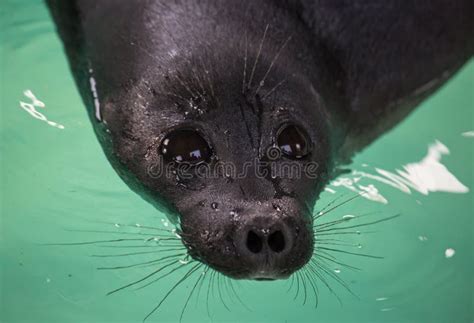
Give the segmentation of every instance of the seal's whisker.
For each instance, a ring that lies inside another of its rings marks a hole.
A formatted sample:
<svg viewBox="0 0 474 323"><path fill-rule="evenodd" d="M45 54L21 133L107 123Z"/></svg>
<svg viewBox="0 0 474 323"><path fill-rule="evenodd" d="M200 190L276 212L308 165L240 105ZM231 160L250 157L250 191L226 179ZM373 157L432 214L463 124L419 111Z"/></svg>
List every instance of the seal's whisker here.
<svg viewBox="0 0 474 323"><path fill-rule="evenodd" d="M154 265L165 260L167 260L171 258L175 258L181 256L186 255L186 253L183 253L179 254L175 254L144 262L129 265L110 267L99 267L96 269L101 270L107 270L124 269L131 268L139 266L148 265L153 264Z"/></svg>
<svg viewBox="0 0 474 323"><path fill-rule="evenodd" d="M155 307L147 314L143 320L144 323L152 314L156 312L173 291L180 285L202 265L203 264L199 263L195 265L190 269L188 271L182 278L175 283L172 287L165 295Z"/></svg>
<svg viewBox="0 0 474 323"><path fill-rule="evenodd" d="M187 266L190 263L180 263L180 265L174 268L172 268L169 272L165 273L149 282L141 286L136 288L135 290L140 290L145 288L172 274L182 268ZM171 264L175 264L179 262L180 261L176 261Z"/></svg>
<svg viewBox="0 0 474 323"><path fill-rule="evenodd" d="M186 102L187 100L186 98L176 93L172 92L165 92L161 93L162 95L171 96L175 97L182 100L182 101Z"/></svg>
<svg viewBox="0 0 474 323"><path fill-rule="evenodd" d="M252 312L252 311L241 298L234 287L232 279L228 279L229 284L231 289L237 300L244 308L250 312Z"/></svg>
<svg viewBox="0 0 474 323"><path fill-rule="evenodd" d="M315 254L314 258L317 259L317 258L321 258L346 268L356 271L360 271L361 269L336 260L332 258L325 256L321 254Z"/></svg>
<svg viewBox="0 0 474 323"><path fill-rule="evenodd" d="M246 77L247 67L248 49L248 39L247 30L245 30L245 45L244 64L243 76L242 87L242 94L246 93L245 92L245 87Z"/></svg>
<svg viewBox="0 0 474 323"><path fill-rule="evenodd" d="M361 218L380 213L378 212L369 212L367 213L361 214L356 216L352 215L346 215L344 216L340 219L335 220L321 223L317 224L312 227L318 231L324 229L335 226L341 223L345 223L351 221L355 221Z"/></svg>
<svg viewBox="0 0 474 323"><path fill-rule="evenodd" d="M98 221L93 221L90 223L100 224L104 224L113 225L113 226L118 228L123 227L137 228L142 229L148 229L153 230L166 232L172 234L176 233L173 230L175 229L170 230L168 229L150 226L145 226L137 223L135 224L125 224L108 222Z"/></svg>
<svg viewBox="0 0 474 323"><path fill-rule="evenodd" d="M366 257L376 259L382 259L385 257L371 255L367 254L350 252L348 251L337 249L325 247L318 247L315 249L324 249L322 250L337 252L351 255L358 256Z"/></svg>
<svg viewBox="0 0 474 323"><path fill-rule="evenodd" d="M171 261L171 262L159 268L147 275L137 280L118 288L107 293L107 295L110 295L122 290L140 283L153 276L172 265L174 265L177 263L173 261Z"/></svg>
<svg viewBox="0 0 474 323"><path fill-rule="evenodd" d="M209 304L209 300L211 289L214 295L214 277L216 273L216 271L212 271L212 272L209 278L209 282L207 291L206 296L206 309L208 317L211 319L210 308Z"/></svg>
<svg viewBox="0 0 474 323"><path fill-rule="evenodd" d="M66 229L66 231L70 232L74 232L93 233L107 234L126 235L136 235L152 237L169 237L168 235L164 235L148 233L134 232L129 232L115 231L117 232L111 231L91 230L82 230L70 229ZM180 240L178 239L176 238L176 240Z"/></svg>
<svg viewBox="0 0 474 323"><path fill-rule="evenodd" d="M50 243L42 244L40 245L51 246L65 246L84 245L89 245L107 243L119 242L134 241L147 241L143 239L122 238L120 239L103 240L89 241L78 242L60 243Z"/></svg>
<svg viewBox="0 0 474 323"><path fill-rule="evenodd" d="M153 248L172 247L179 247L183 245L181 244L170 244L165 241L164 243L160 241L160 245L97 245L94 247L103 248L125 248L123 249L132 248Z"/></svg>
<svg viewBox="0 0 474 323"><path fill-rule="evenodd" d="M271 89L263 95L262 100L262 101L266 99L269 96L279 87L285 82L286 82L286 79L284 79L279 82Z"/></svg>
<svg viewBox="0 0 474 323"><path fill-rule="evenodd" d="M267 24L265 28L265 30L259 46L259 49L257 53L257 57L256 58L252 69L251 72L248 84L247 85L247 89L248 91L251 87L251 84L253 79L256 68L260 57L263 46L266 36L269 26L269 24Z"/></svg>
<svg viewBox="0 0 474 323"><path fill-rule="evenodd" d="M316 214L313 218L315 220L316 220L323 216L348 203L363 195L361 193L357 193L356 195L332 207L325 211L321 211Z"/></svg>
<svg viewBox="0 0 474 323"><path fill-rule="evenodd" d="M209 75L209 70L204 63L204 62L201 56L199 58L202 66L204 70L205 79L207 80L211 93L211 95L214 101L217 105L219 105L219 101L215 94L214 87Z"/></svg>
<svg viewBox="0 0 474 323"><path fill-rule="evenodd" d="M325 238L321 239L316 236L315 241L315 243L322 242L332 242L349 243L348 241L338 239L330 238Z"/></svg>
<svg viewBox="0 0 474 323"><path fill-rule="evenodd" d="M395 214L397 215L390 216L385 218L370 222L349 226L332 228L328 229L319 230L319 232L329 232L335 230L343 230L357 228L384 222L391 220L400 216L402 214Z"/></svg>
<svg viewBox="0 0 474 323"><path fill-rule="evenodd" d="M190 292L183 307L180 315L179 322L181 323L186 309L189 302L196 288L199 283L203 278L203 274L204 274L207 272L207 268L203 273L199 274L197 279ZM203 266L205 266L201 263L199 268Z"/></svg>
<svg viewBox="0 0 474 323"><path fill-rule="evenodd" d="M317 233L317 236L325 236L344 235L355 235L368 234L372 234L378 232L376 231L340 231L342 232L334 231L328 231L330 232Z"/></svg>
<svg viewBox="0 0 474 323"><path fill-rule="evenodd" d="M304 275L306 276L307 280L311 286L315 300L315 308L319 307L318 306L319 300L318 294L319 294L318 288L316 284L313 280L311 276L311 274L308 268L305 268L304 271Z"/></svg>
<svg viewBox="0 0 474 323"><path fill-rule="evenodd" d="M294 284L295 279L295 275L292 275L291 278L289 286L287 290L286 289L286 293L289 293L292 288Z"/></svg>
<svg viewBox="0 0 474 323"><path fill-rule="evenodd" d="M338 276L332 271L327 268L321 260L319 263L315 262L314 263L315 266L320 269L330 277L337 282L343 287L351 294L355 297L358 298L359 298L351 289L343 279Z"/></svg>
<svg viewBox="0 0 474 323"><path fill-rule="evenodd" d="M234 299L233 299L231 291L229 285L229 278L225 276L223 276L223 281L224 289L231 303L235 303Z"/></svg>
<svg viewBox="0 0 474 323"><path fill-rule="evenodd" d="M299 271L298 273L300 276L302 282L303 288L303 293L304 296L302 305L304 306L306 304L307 298L307 289L305 276Z"/></svg>
<svg viewBox="0 0 474 323"><path fill-rule="evenodd" d="M176 74L175 77L178 81L185 89L191 96L192 97L197 97L197 96L191 89L179 76L179 75Z"/></svg>
<svg viewBox="0 0 474 323"><path fill-rule="evenodd" d="M300 288L300 279L298 273L298 271L295 276L296 276L296 292L294 297L293 300L296 300L299 294Z"/></svg>
<svg viewBox="0 0 474 323"><path fill-rule="evenodd" d="M342 194L336 197L325 205L322 209L315 213L315 215L322 213L325 211L335 203L341 199L343 197L347 196L347 192L346 194Z"/></svg>
<svg viewBox="0 0 474 323"><path fill-rule="evenodd" d="M200 283L198 287L196 298L195 306L197 307L199 299L200 299L200 295L202 288L203 283L204 285L204 281L205 281L209 271L210 270L212 269L208 266L204 264L205 268L205 269L202 274L203 276L203 278Z"/></svg>
<svg viewBox="0 0 474 323"><path fill-rule="evenodd" d="M342 305L342 301L333 288L331 288L329 284L325 278L318 270L314 265L316 265L316 264L312 262L308 264L308 266L314 275L324 284L331 294L333 294L341 305Z"/></svg>
<svg viewBox="0 0 474 323"><path fill-rule="evenodd" d="M292 39L293 35L290 35L283 43L272 60L266 72L259 83L255 93L257 95L262 86L263 86L266 79L271 71L273 67L273 66L278 59L281 53L291 39Z"/></svg>
<svg viewBox="0 0 474 323"><path fill-rule="evenodd" d="M184 246L179 248L179 247L167 249L162 249L154 251L133 252L129 253L115 254L104 254L98 255L100 254L94 254L90 256L92 257L100 258L119 257L133 256L137 255L150 254L161 253L173 251L185 250L186 249Z"/></svg>
<svg viewBox="0 0 474 323"><path fill-rule="evenodd" d="M360 245L358 244L343 243L329 242L319 242L318 245L328 246L326 245L335 246L343 246L348 247L359 248Z"/></svg>
<svg viewBox="0 0 474 323"><path fill-rule="evenodd" d="M221 282L222 276L218 271L217 273L217 283L218 295L220 300L225 308L230 312L232 311L230 309L224 300L221 289Z"/></svg>
<svg viewBox="0 0 474 323"><path fill-rule="evenodd" d="M327 252L323 250L318 249L317 252L318 255L325 255L325 256L334 260L337 260L337 258L333 255L328 252ZM313 256L317 255L316 254L316 249L315 252L314 251Z"/></svg>

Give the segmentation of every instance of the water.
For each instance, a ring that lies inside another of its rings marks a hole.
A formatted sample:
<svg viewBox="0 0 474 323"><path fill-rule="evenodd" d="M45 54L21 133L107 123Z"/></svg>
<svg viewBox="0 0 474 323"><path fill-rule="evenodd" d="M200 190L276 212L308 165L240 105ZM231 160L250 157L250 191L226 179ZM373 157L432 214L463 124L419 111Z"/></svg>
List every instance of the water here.
<svg viewBox="0 0 474 323"><path fill-rule="evenodd" d="M117 176L105 158L95 137L67 66L65 57L44 4L40 1L16 1L1 2L1 174L1 238L0 322L140 322L159 301L172 285L184 275L184 270L173 273L160 282L140 290L128 289L106 297L107 292L145 276L154 266L101 271L95 268L126 265L153 259L150 255L101 258L90 255L128 252L125 248L106 248L93 245L73 246L45 246L44 243L101 240L131 236L81 232L76 230L132 232L151 232L141 227L127 227L122 224L152 226L172 230L166 218L128 189ZM302 284L296 301L296 280L288 293L291 281L273 282L239 282L234 286L251 311L240 305L223 279L214 278L209 298L210 319L207 313L206 300L209 275L203 283L197 304L195 293L183 317L183 322L278 322L474 322L473 280L474 264L473 190L474 186L473 166L474 140L473 100L474 66L471 62L446 86L427 101L401 125L356 157L350 168L354 173L345 175L328 188L318 206L322 206L336 197L353 195L352 191L363 192L364 196L328 214L328 219L368 222L400 213L401 217L366 228L359 228L361 232L345 239L352 245L343 250L383 256L382 260L340 254L338 260L360 268L357 272L335 264L330 269L347 284L358 297L354 297L333 280L328 280L343 305L319 282L319 306L315 310L313 296L308 285L306 305ZM171 295L150 321L176 322L201 269ZM166 243L155 238L141 245ZM190 260L183 257L178 263L185 264ZM356 216L374 212L360 219ZM221 303L220 294L229 310Z"/></svg>

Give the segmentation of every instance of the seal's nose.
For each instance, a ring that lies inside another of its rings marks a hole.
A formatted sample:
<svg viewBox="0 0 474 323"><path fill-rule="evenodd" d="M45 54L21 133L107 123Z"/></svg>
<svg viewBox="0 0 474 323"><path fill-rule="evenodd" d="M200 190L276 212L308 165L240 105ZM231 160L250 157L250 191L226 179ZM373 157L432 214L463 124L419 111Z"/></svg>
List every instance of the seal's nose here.
<svg viewBox="0 0 474 323"><path fill-rule="evenodd" d="M285 233L281 230L276 230L269 234L265 234L270 230L261 229L263 230L256 230L258 231L250 230L247 232L247 237L245 246L251 253L258 254L266 252L275 253L279 253L283 252L287 248L286 244L287 238L285 238Z"/></svg>
<svg viewBox="0 0 474 323"><path fill-rule="evenodd" d="M291 254L291 251L295 237L295 233L282 221L268 219L259 217L251 220L244 226L236 232L236 248L242 259L253 273L251 278L258 279L270 279L285 277L284 271L286 262Z"/></svg>

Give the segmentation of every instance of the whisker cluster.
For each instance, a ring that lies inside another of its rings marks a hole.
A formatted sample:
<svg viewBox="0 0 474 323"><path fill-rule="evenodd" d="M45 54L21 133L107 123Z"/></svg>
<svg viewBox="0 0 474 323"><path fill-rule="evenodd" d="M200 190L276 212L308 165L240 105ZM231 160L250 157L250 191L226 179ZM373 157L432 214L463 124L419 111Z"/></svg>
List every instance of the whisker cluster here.
<svg viewBox="0 0 474 323"><path fill-rule="evenodd" d="M100 251L89 254L94 258L106 258L116 262L126 258L127 263L123 263L111 266L104 266L96 268L101 271L130 270L137 268L153 268L150 272L110 291L106 295L111 295L129 289L140 290L155 284L167 277L173 277L173 273L177 275L178 279L163 295L143 320L144 322L151 317L180 286L190 281L192 286L184 302L179 317L180 323L193 297L198 303L203 288L207 288L203 298L206 302L207 315L211 318L210 300L214 299L220 301L227 310L231 312L231 306L229 302L238 303L244 307L248 308L239 296L232 280L211 268L207 265L196 260L191 257L183 239L187 235L178 228L172 229L134 224L118 224L101 222L108 226L107 230L92 230L66 229L67 232L89 233L110 236L110 239L91 240L74 242L43 244L49 246L92 246ZM147 256L152 258L131 263L128 257ZM128 251L112 252L103 252L104 248L126 249Z"/></svg>
<svg viewBox="0 0 474 323"><path fill-rule="evenodd" d="M108 226L105 230L66 229L70 232L100 234L103 239L73 242L46 244L50 246L79 246L94 247L97 251L91 254L90 257L120 261L126 259L127 263L98 267L102 271L128 270L152 268L148 273L110 291L106 295L111 295L128 289L141 290L162 281L165 277L178 278L156 303L149 313L145 316L144 321L151 317L179 287L189 282L191 287L179 315L180 323L194 296L197 303L201 299L206 301L206 313L211 319L210 298L220 302L226 310L231 311L232 304L238 304L250 310L239 296L233 280L192 257L188 251L193 248L186 239L187 235L181 231L179 225L174 229L136 224L102 223ZM346 215L340 218L325 221L321 221L340 207L357 199L360 194L346 198L337 197L318 212L313 215L314 251L311 259L306 265L291 276L287 293L294 291L293 299L302 298L303 305L313 300L314 307L318 307L320 287L322 286L335 296L342 306L342 301L332 284L338 285L352 295L357 297L348 284L339 274L340 270L333 267L356 271L361 269L337 258L342 255L375 259L381 259L381 256L363 253L359 251L362 245L343 239L349 236L371 233L375 231L359 231L359 229L385 222L396 218L400 214L361 222L376 213L367 213L359 215ZM144 256L150 258L132 262L127 257ZM115 253L110 249L123 249Z"/></svg>
<svg viewBox="0 0 474 323"><path fill-rule="evenodd" d="M331 285L331 283L335 283L344 289L350 294L357 298L357 296L351 289L347 282L339 275L340 269L333 269L335 266L353 271L360 271L360 268L347 263L337 258L338 255L342 254L350 256L362 257L374 259L381 259L384 257L359 252L356 250L361 249L362 245L342 239L348 236L358 236L364 234L374 233L374 231L360 231L357 229L371 226L397 218L400 214L385 217L375 220L363 222L355 222L370 216L374 216L375 212L358 215L346 215L340 218L323 222L321 220L342 206L354 201L362 195L358 194L343 199L344 195L337 197L313 215L313 230L315 235L313 255L309 262L301 269L292 276L288 292L295 288L294 300L302 296L302 303L306 304L309 297L308 293L312 293L314 300L314 307L317 307L319 302L319 293L318 284L323 285L338 301L342 306L342 300Z"/></svg>

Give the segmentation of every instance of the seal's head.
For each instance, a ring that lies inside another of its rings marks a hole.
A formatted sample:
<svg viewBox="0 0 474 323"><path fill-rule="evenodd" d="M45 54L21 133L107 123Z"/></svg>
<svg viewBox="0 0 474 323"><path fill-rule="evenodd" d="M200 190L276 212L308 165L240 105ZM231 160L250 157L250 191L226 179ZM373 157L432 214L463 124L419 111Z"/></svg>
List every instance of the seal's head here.
<svg viewBox="0 0 474 323"><path fill-rule="evenodd" d="M118 113L116 106L110 101L102 112L111 133L115 152L120 158L120 170L127 179L136 178L136 185L153 200L166 201L179 215L183 240L193 257L234 278L265 279L285 278L303 266L311 258L313 250L312 206L325 181L329 160L329 147L322 101L317 94L304 84L306 80L286 75L284 71L275 72L268 80L269 86L252 86L248 77L242 90L242 70L218 74L224 68L194 70L191 66L162 75L159 80L167 80L165 85L149 84L146 91L141 86L134 88L121 101L134 108ZM286 84L271 92L281 77L287 78ZM268 64L262 66L257 75L261 76Z"/></svg>
<svg viewBox="0 0 474 323"><path fill-rule="evenodd" d="M313 254L312 208L327 179L331 163L331 139L328 128L329 119L321 93L314 78L318 71L315 66L303 33L294 33L257 26L249 27L259 31L228 40L229 30L216 33L211 25L201 30L183 31L173 25L174 35L169 35L160 28L146 25L140 36L133 32L137 27L117 31L121 36L113 43L92 39L95 66L94 73L101 99L101 116L105 130L100 136L110 159L119 173L131 187L156 205L166 205L178 215L183 240L192 257L233 278L250 279L272 279L285 278L305 265ZM102 33L90 31L91 38L102 37ZM159 42L154 41L152 36L161 38Z"/></svg>

